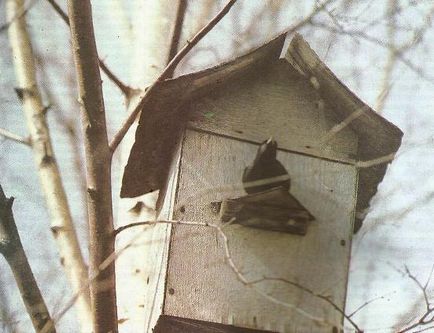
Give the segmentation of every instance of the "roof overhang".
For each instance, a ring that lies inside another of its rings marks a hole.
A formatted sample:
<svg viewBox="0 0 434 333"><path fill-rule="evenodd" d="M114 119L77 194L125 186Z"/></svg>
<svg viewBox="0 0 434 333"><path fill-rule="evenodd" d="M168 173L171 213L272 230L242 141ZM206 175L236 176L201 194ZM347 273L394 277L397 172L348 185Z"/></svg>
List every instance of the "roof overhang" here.
<svg viewBox="0 0 434 333"><path fill-rule="evenodd" d="M400 146L403 133L398 128L376 113L344 85L320 59L300 35L288 36L284 33L265 44L240 57L215 67L162 82L142 112L136 132L135 139L123 176L121 192L121 197L135 197L159 189L165 189L174 155L182 137L182 133L189 120L188 105L191 101L224 84L227 80L274 61L280 61L281 56L303 76L309 81L334 112L337 124L329 133L330 138L347 125L357 134L359 141L359 151L353 162L359 170L359 185L357 205L357 212L364 211L384 176L387 166ZM292 38L286 50L282 49L288 37Z"/></svg>

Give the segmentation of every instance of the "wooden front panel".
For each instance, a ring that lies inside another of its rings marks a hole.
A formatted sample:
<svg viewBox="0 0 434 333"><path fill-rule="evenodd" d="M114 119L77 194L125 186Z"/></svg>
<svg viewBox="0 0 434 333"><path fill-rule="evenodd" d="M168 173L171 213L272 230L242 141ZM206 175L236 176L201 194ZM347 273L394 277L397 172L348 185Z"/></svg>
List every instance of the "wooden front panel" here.
<svg viewBox="0 0 434 333"><path fill-rule="evenodd" d="M266 231L233 225L224 228L233 261L248 281L267 277L287 279L300 284L316 293L330 297L339 307L344 308L350 250L350 243L356 195L357 171L351 166L280 151L277 158L286 166L292 179L291 193L317 218L309 226L306 236ZM226 261L223 241L211 227L176 225L172 230L164 308L163 314L243 327L282 332L332 332L333 325L339 326L342 320L341 315L323 300L313 296L300 289L278 281L264 281L253 286L244 286ZM258 146L236 140L188 130L183 143L174 218L189 221L220 223L210 207L211 202L242 195L241 176L244 169L254 158ZM312 317L324 319L323 325L313 322Z"/></svg>

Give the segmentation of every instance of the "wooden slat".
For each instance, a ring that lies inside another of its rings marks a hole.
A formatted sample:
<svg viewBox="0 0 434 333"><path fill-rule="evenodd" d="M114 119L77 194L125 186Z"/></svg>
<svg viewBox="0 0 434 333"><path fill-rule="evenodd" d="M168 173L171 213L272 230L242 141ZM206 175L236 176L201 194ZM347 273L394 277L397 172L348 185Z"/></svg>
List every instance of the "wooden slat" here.
<svg viewBox="0 0 434 333"><path fill-rule="evenodd" d="M156 329L155 327L154 333L271 333L270 331L266 331L242 328L237 327L229 325L225 325L195 320L176 317L170 316L161 316L158 323Z"/></svg>
<svg viewBox="0 0 434 333"><path fill-rule="evenodd" d="M257 279L266 276L290 279L324 295L329 295L336 304L343 308L345 298L353 218L356 195L357 172L353 166L336 163L279 151L278 158L287 168L292 179L291 193L317 218L310 226L305 236L266 231L234 225L225 227L233 259L248 279ZM269 301L252 289L241 284L225 261L222 241L212 230L205 227L178 225L173 228L170 251L164 310L164 314L255 329L283 332L331 332L331 326L319 326L295 311ZM257 149L256 145L188 130L183 145L178 193L177 191L175 218L192 221L219 223L219 219L212 211L210 203L243 194L241 179L243 168L252 161ZM338 326L343 318L325 302L298 289L279 282L268 282L260 283L258 288L283 302L287 302L316 316L323 317Z"/></svg>

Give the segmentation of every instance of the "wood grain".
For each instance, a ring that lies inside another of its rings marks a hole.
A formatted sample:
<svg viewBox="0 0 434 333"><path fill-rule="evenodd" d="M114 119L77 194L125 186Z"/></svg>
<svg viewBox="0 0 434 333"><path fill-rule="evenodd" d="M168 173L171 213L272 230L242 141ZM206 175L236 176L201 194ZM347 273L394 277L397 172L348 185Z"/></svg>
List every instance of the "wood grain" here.
<svg viewBox="0 0 434 333"><path fill-rule="evenodd" d="M224 229L228 237L233 259L248 279L259 279L265 276L285 278L299 283L317 292L327 295L339 306L344 307L350 249L350 243L356 196L357 171L355 167L279 151L278 158L287 168L292 179L291 193L318 219L309 226L309 232L304 237L231 225ZM250 328L282 332L331 332L331 326L321 327L296 312L267 300L239 282L231 269L225 262L222 242L213 232L202 227L186 226L173 226L172 233L164 309L163 314ZM180 170L179 187L177 192L175 218L202 222L219 223L219 218L211 211L210 203L243 194L241 179L242 171L255 155L258 146L240 141L188 130L183 146ZM292 304L314 315L326 318L338 326L342 319L340 315L323 301L307 294L299 289L277 282L262 282L258 287L263 291L282 301Z"/></svg>
<svg viewBox="0 0 434 333"><path fill-rule="evenodd" d="M317 92L302 75L297 72L284 60L276 60L273 64L265 67L258 67L253 71L230 81L201 98L194 101L191 106L193 114L193 120L189 125L193 128L240 139L259 143L271 136L279 143L279 148L336 160L352 161L357 153L358 143L356 134L349 128L343 130L325 145L318 145L323 135L335 125L335 120L332 116L333 112Z"/></svg>
<svg viewBox="0 0 434 333"><path fill-rule="evenodd" d="M272 333L269 331L256 330L252 329L239 328L229 325L225 325L194 320L170 316L162 316L159 320L158 324L153 333Z"/></svg>

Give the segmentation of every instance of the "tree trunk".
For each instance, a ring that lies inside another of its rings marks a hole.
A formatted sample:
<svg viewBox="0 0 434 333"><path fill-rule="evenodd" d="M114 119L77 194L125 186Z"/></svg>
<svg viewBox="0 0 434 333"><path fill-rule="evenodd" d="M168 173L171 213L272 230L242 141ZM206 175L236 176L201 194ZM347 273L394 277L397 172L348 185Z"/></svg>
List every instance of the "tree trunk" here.
<svg viewBox="0 0 434 333"><path fill-rule="evenodd" d="M164 278L167 258L167 249L165 240L170 234L170 227L166 225L155 225L151 227L141 227L136 229L126 230L119 234L116 245L118 249L128 247L117 260L117 266L119 317L123 319L120 328L120 332L141 332L145 326L145 333L151 332L161 314L163 299L163 290L158 289L159 279ZM161 74L175 52L174 43L180 47L184 46L188 38L194 35L208 20L212 13L209 9L211 5L209 0L197 4L194 11L195 17L188 16L188 22L184 21L181 31L177 31L176 22L180 22L179 15L183 15L185 0L172 1L168 0L153 0L151 1L140 1L135 11L137 15L133 22L133 30L136 48L132 64L131 86L145 87L151 85ZM155 219L155 205L157 198L157 192L131 199L120 199L119 204L118 227L132 222ZM137 121L130 129L122 142L122 150L121 165L126 164L134 138ZM138 91L127 100L128 115L137 104ZM174 38L168 38L168 30ZM167 214L163 211L161 215L168 218ZM176 39L179 35L183 36L180 41ZM129 284L119 282L129 280Z"/></svg>
<svg viewBox="0 0 434 333"><path fill-rule="evenodd" d="M91 301L94 319L94 333L117 333L117 318L115 284L115 267L113 258L114 248L111 183L111 152L109 148L106 129L105 111L102 91L101 80L92 19L91 5L89 0L68 0L68 9L71 31L71 36L79 90L79 97L85 146L86 172L90 237L90 276L92 280L90 286Z"/></svg>
<svg viewBox="0 0 434 333"><path fill-rule="evenodd" d="M70 211L52 146L45 115L46 114L36 79L36 71L34 57L24 15L19 15L24 5L24 0L7 0L6 7L8 21L12 22L9 28L9 34L18 86L17 91L22 100L23 107L30 136L30 142L43 193L50 218L52 232L56 240L61 261L74 292L79 292L87 282L88 276L87 268L84 261L74 227ZM77 311L82 332L91 332L91 315L89 293L81 291L80 295L77 299Z"/></svg>
<svg viewBox="0 0 434 333"><path fill-rule="evenodd" d="M30 267L19 236L13 216L12 209L13 198L6 198L6 197L0 184L0 252L6 259L13 273L25 306L30 317L33 325L37 333L56 333L54 324L50 316L44 300L42 296Z"/></svg>
<svg viewBox="0 0 434 333"><path fill-rule="evenodd" d="M116 246L118 250L128 246L117 260L117 269L119 317L122 321L119 327L121 332L148 332L149 328L144 329L155 315L152 311L148 311L151 303L160 302L162 295L161 291L156 290L158 273L166 264L160 260L165 248L161 247L155 252L150 252L154 245L167 235L168 226L157 225L149 228L145 227L134 230L128 230L117 237ZM131 86L143 88L151 85L163 70L167 63L171 41L168 37L168 32L173 31L177 7L179 0L139 0L134 11L135 15L132 22L135 49L133 55L131 66ZM132 199L119 199L118 226L141 220L155 220L155 206L157 195L156 192ZM125 166L133 142L137 122L135 122L128 132L121 145L121 165ZM127 98L127 115L137 105L140 91ZM122 284L121 281L130 281Z"/></svg>

